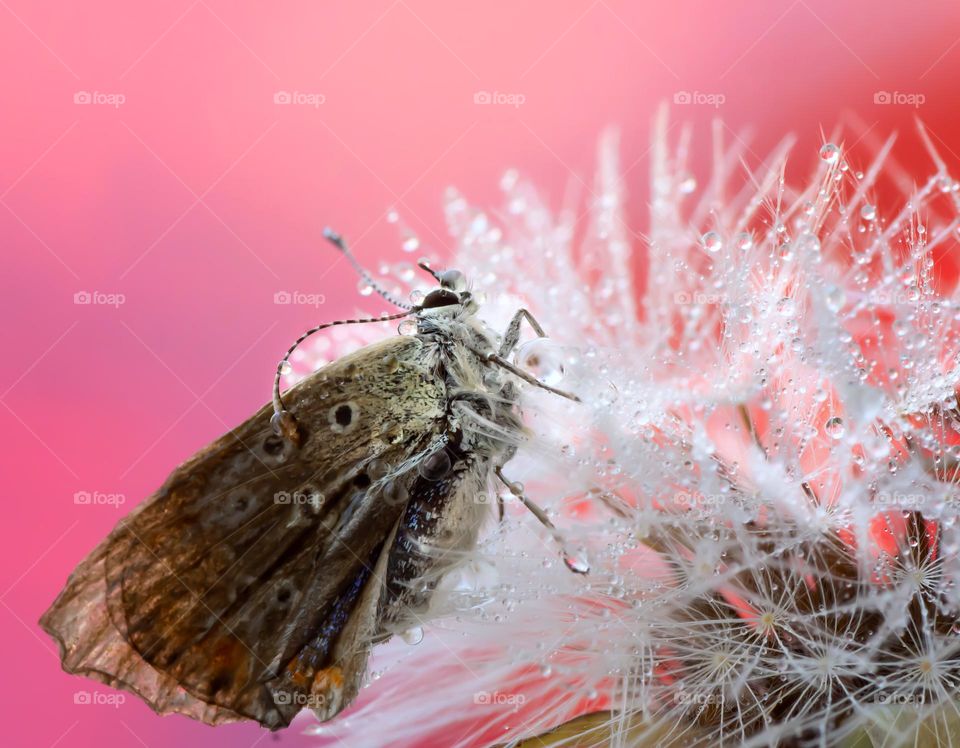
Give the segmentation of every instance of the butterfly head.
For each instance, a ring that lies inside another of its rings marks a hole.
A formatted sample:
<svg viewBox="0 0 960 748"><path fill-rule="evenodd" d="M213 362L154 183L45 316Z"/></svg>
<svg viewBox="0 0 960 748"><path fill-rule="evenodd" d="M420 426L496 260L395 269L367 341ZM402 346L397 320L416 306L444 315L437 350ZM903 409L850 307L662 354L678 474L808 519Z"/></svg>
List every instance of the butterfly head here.
<svg viewBox="0 0 960 748"><path fill-rule="evenodd" d="M423 311L447 311L454 312L463 309L473 311L476 305L471 294L467 289L466 277L458 270L435 271L427 269L439 283L439 287L427 293L419 307Z"/></svg>

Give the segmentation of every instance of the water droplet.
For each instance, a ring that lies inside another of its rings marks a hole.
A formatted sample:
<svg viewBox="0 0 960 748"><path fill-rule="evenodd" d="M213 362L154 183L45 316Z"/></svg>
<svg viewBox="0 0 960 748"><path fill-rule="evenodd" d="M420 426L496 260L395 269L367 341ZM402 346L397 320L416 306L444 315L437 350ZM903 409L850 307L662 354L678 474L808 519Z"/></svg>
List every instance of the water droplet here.
<svg viewBox="0 0 960 748"><path fill-rule="evenodd" d="M845 433L845 426L843 420L839 417L834 416L827 420L824 428L827 435L836 440L841 439Z"/></svg>
<svg viewBox="0 0 960 748"><path fill-rule="evenodd" d="M696 189L697 185L695 177L688 173L681 175L681 179L678 185L678 189L681 194L690 194Z"/></svg>
<svg viewBox="0 0 960 748"><path fill-rule="evenodd" d="M423 627L416 626L404 631L401 635L402 640L410 645L416 645L422 642L424 635Z"/></svg>
<svg viewBox="0 0 960 748"><path fill-rule="evenodd" d="M361 279L357 285L358 293L362 296L370 296L373 292L373 287L365 280Z"/></svg>
<svg viewBox="0 0 960 748"><path fill-rule="evenodd" d="M751 234L747 232L737 233L735 240L735 246L742 251L749 251L753 246L753 238Z"/></svg>
<svg viewBox="0 0 960 748"><path fill-rule="evenodd" d="M828 287L826 294L826 305L830 311L836 313L840 311L846 302L846 294L842 288L835 286Z"/></svg>
<svg viewBox="0 0 960 748"><path fill-rule="evenodd" d="M587 554L585 549L581 547L573 551L565 550L563 554L563 560L568 569L574 573L585 574L589 572L590 566Z"/></svg>
<svg viewBox="0 0 960 748"><path fill-rule="evenodd" d="M279 370L282 375L286 375L292 373L292 366L290 362L285 360L279 365Z"/></svg>
<svg viewBox="0 0 960 748"><path fill-rule="evenodd" d="M546 338L537 338L522 345L517 354L517 364L543 382L551 386L559 386L564 376L564 350L560 345Z"/></svg>
<svg viewBox="0 0 960 748"><path fill-rule="evenodd" d="M719 233L714 231L710 231L702 235L701 239L702 245L707 252L714 253L719 252L723 245L723 240Z"/></svg>
<svg viewBox="0 0 960 748"><path fill-rule="evenodd" d="M417 251L420 247L420 243L419 239L415 236L410 236L403 241L402 246L403 251L408 252L413 252Z"/></svg>
<svg viewBox="0 0 960 748"><path fill-rule="evenodd" d="M796 309L794 301L788 297L784 297L778 301L776 307L779 314L784 317L789 317L794 315Z"/></svg>
<svg viewBox="0 0 960 748"><path fill-rule="evenodd" d="M398 324L398 333L401 335L414 335L417 331L417 322L413 319L405 319Z"/></svg>
<svg viewBox="0 0 960 748"><path fill-rule="evenodd" d="M447 476L452 468L452 461L446 449L441 449L427 457L419 463L418 468L419 474L426 479L434 481L439 480Z"/></svg>
<svg viewBox="0 0 960 748"><path fill-rule="evenodd" d="M462 292L466 290L467 286L467 282L463 273L457 270L450 269L439 273L441 285L457 292Z"/></svg>
<svg viewBox="0 0 960 748"><path fill-rule="evenodd" d="M419 289L415 289L409 293L409 298L412 303L416 305L420 304L425 298L425 293Z"/></svg>
<svg viewBox="0 0 960 748"><path fill-rule="evenodd" d="M832 143L825 143L821 148L819 152L820 158L828 164L832 164L838 161L841 152L839 147Z"/></svg>
<svg viewBox="0 0 960 748"><path fill-rule="evenodd" d="M482 213L479 213L471 220L468 229L468 233L477 236L482 235L487 229L489 225L489 222L486 215Z"/></svg>
<svg viewBox="0 0 960 748"><path fill-rule="evenodd" d="M865 204L861 207L860 214L862 219L868 221L873 221L876 217L876 209L873 205L869 204Z"/></svg>

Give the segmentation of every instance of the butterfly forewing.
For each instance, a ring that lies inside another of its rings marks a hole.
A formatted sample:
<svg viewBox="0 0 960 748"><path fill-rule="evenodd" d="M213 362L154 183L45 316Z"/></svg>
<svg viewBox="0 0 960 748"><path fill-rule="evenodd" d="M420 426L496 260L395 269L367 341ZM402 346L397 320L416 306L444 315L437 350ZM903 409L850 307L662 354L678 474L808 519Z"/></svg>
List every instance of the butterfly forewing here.
<svg viewBox="0 0 960 748"><path fill-rule="evenodd" d="M331 717L357 692L370 639L376 632L384 574L397 525L418 475L416 467L434 449L446 403L444 388L432 375L436 351L416 337L397 337L330 364L286 393L285 400L301 428L299 446L278 436L271 427L269 406L177 468L160 490L123 521L76 571L41 623L61 643L64 667L139 693L158 711L180 711L212 723L246 717L271 727L284 726L306 704Z"/></svg>

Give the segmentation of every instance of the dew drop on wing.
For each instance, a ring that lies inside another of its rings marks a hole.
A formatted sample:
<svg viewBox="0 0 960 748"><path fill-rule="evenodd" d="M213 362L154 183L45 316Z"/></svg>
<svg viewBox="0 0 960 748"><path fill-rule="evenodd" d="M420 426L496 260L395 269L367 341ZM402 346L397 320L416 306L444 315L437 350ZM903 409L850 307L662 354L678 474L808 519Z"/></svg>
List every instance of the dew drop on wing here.
<svg viewBox="0 0 960 748"><path fill-rule="evenodd" d="M419 474L425 479L434 481L439 480L446 476L450 471L452 467L451 459L445 448L432 454L426 458L419 464L418 469Z"/></svg>

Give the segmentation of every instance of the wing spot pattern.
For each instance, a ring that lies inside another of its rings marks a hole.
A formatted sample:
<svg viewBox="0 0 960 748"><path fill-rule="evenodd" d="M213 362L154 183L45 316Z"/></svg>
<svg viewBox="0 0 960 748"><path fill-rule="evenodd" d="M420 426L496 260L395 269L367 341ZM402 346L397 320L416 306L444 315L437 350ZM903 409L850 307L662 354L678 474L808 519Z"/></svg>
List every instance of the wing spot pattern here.
<svg viewBox="0 0 960 748"><path fill-rule="evenodd" d="M356 425L359 410L356 404L352 402L345 402L332 407L328 413L328 418L331 430L335 433L345 433L353 429Z"/></svg>

